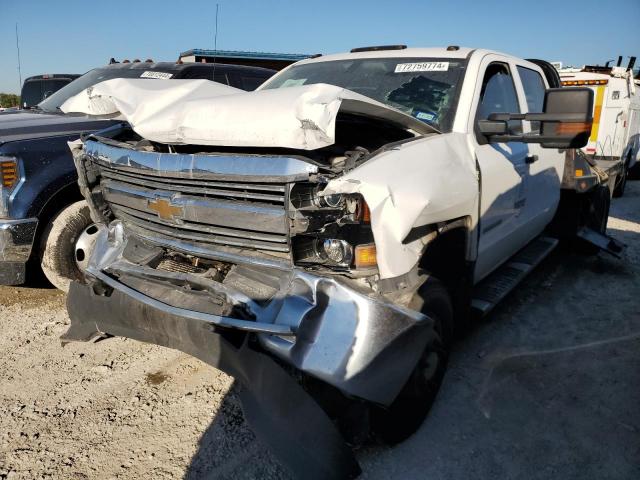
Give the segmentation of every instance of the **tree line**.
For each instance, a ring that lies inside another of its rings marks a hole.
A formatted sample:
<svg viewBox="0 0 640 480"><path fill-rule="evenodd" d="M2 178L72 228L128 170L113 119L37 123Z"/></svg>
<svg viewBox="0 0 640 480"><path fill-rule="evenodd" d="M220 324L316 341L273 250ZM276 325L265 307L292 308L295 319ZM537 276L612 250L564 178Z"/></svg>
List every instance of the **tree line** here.
<svg viewBox="0 0 640 480"><path fill-rule="evenodd" d="M20 105L20 96L15 94L4 93L0 93L0 108L16 107Z"/></svg>

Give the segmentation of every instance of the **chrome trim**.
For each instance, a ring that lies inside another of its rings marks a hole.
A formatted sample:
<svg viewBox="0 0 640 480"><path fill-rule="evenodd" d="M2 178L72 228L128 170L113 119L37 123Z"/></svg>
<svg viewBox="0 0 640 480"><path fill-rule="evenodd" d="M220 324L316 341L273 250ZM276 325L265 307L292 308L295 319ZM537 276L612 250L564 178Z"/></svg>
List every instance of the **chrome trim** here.
<svg viewBox="0 0 640 480"><path fill-rule="evenodd" d="M142 232L148 235L161 235L165 238L173 238L184 243L183 244L197 242L203 245L211 244L209 245L232 247L244 247L245 249L284 253L289 253L289 247L286 242L286 238L282 241L268 243L263 241L242 239L236 236L228 236L218 235L204 231L190 233L184 230L176 232L176 226L170 227L165 224L146 222L136 217L123 212L121 208L114 208L113 211L120 219L127 222L127 227L135 232Z"/></svg>
<svg viewBox="0 0 640 480"><path fill-rule="evenodd" d="M27 219L18 219L0 220L0 262L25 262L29 259L31 252L38 222L38 218L29 218Z"/></svg>
<svg viewBox="0 0 640 480"><path fill-rule="evenodd" d="M163 198L170 200L171 204L182 208L183 212L173 224L180 227L183 222L194 222L201 224L261 232L288 233L286 221L286 212L282 206L278 207L244 201L233 201L176 194L168 188L164 190L153 190L121 183L111 180L102 180L101 184L105 199L109 203L134 209L143 213L152 214L148 206L148 202Z"/></svg>
<svg viewBox="0 0 640 480"><path fill-rule="evenodd" d="M91 266L87 268L86 273L99 280L116 290L130 297L139 302L161 311L170 315L174 315L191 320L203 321L219 327L232 328L244 331L270 334L284 336L295 336L295 332L288 326L242 320L210 314L193 311L168 305L160 301L147 296L121 283Z"/></svg>
<svg viewBox="0 0 640 480"><path fill-rule="evenodd" d="M85 155L95 162L109 167L113 166L122 171L139 172L160 177L170 177L192 179L227 180L266 183L276 182L283 183L308 180L310 175L318 172L318 167L308 161L290 156L227 154L185 154L150 152L121 148L109 145L93 140L86 140L85 145Z"/></svg>
<svg viewBox="0 0 640 480"><path fill-rule="evenodd" d="M191 181L184 179L159 179L138 173L134 175L117 171L101 165L101 177L122 183L155 189L190 194L215 196L225 198L234 198L277 203L285 203L285 184L266 184L219 182L207 181L204 187L202 181ZM252 192L245 192L249 187ZM267 191L276 193L263 193Z"/></svg>

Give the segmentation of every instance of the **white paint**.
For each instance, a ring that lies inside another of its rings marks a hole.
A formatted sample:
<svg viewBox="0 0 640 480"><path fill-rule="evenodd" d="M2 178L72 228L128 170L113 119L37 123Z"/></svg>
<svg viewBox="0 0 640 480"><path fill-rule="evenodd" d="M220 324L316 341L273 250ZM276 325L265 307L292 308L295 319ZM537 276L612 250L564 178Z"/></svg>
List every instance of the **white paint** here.
<svg viewBox="0 0 640 480"><path fill-rule="evenodd" d="M413 228L466 216L470 217L474 223L477 216L478 183L474 159L466 147L464 135L452 133L430 136L403 144L395 148L382 152L355 169L340 177L329 182L322 195L338 193L361 193L371 210L371 225L376 245L378 265L381 278L391 278L409 272L420 258L424 245L420 239L404 244L404 240Z"/></svg>

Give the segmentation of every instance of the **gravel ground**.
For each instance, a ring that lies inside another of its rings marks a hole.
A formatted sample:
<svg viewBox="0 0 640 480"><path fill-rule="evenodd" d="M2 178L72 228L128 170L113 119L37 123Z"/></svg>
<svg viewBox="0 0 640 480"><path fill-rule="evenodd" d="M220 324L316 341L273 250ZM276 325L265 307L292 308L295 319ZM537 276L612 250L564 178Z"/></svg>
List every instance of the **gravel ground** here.
<svg viewBox="0 0 640 480"><path fill-rule="evenodd" d="M568 252L556 252L505 302L456 346L438 401L422 428L410 439L394 448L371 447L358 452L364 478L593 478L640 479L640 182L629 183L625 198L614 201L609 232L629 246L622 261L603 255L587 258ZM92 344L75 343L62 347L58 339L68 324L63 295L49 288L0 288L0 478L128 478L288 478L286 472L245 425L231 378L180 352L123 339L112 339Z"/></svg>

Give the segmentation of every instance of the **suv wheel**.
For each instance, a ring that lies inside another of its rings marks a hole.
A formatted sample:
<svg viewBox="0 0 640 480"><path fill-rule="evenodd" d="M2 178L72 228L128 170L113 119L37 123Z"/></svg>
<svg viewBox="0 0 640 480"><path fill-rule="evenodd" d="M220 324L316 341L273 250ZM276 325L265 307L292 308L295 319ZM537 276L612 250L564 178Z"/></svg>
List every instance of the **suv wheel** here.
<svg viewBox="0 0 640 480"><path fill-rule="evenodd" d="M84 271L87 265L89 255L96 241L98 229L92 222L87 204L82 200L66 207L55 216L44 231L41 242L41 268L48 280L57 288L63 291L68 291L71 281L84 281Z"/></svg>

